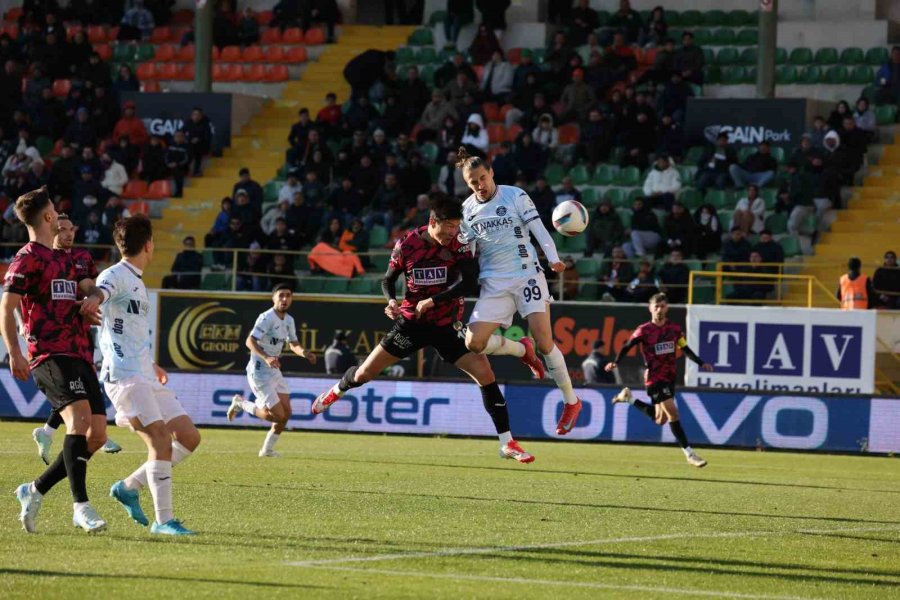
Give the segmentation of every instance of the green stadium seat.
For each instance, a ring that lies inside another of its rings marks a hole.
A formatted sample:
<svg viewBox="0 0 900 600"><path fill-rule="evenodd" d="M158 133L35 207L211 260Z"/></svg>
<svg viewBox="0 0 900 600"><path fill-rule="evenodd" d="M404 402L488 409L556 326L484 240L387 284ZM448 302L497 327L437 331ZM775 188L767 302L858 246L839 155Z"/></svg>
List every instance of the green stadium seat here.
<svg viewBox="0 0 900 600"><path fill-rule="evenodd" d="M570 237L564 237L563 251L571 253L584 253L586 246L586 235L578 235Z"/></svg>
<svg viewBox="0 0 900 600"><path fill-rule="evenodd" d="M759 189L759 195L765 200L766 210L773 210L775 206L777 198L777 189L769 187Z"/></svg>
<svg viewBox="0 0 900 600"><path fill-rule="evenodd" d="M600 263L596 260L592 258L581 258L576 261L576 269L580 277L585 278L596 278L600 271Z"/></svg>
<svg viewBox="0 0 900 600"><path fill-rule="evenodd" d="M781 212L783 213L774 213L765 218L765 227L774 235L780 235L787 232L787 228L788 214Z"/></svg>
<svg viewBox="0 0 900 600"><path fill-rule="evenodd" d="M675 167L678 172L680 176L683 187L689 185L693 181L696 168L692 165L676 165Z"/></svg>
<svg viewBox="0 0 900 600"><path fill-rule="evenodd" d="M52 138L45 136L41 136L36 139L34 144L36 148L40 153L41 156L44 157L48 156L52 151L54 147L54 141Z"/></svg>
<svg viewBox="0 0 900 600"><path fill-rule="evenodd" d="M341 278L329 278L324 281L322 289L322 293L331 294L347 294L348 280Z"/></svg>
<svg viewBox="0 0 900 600"><path fill-rule="evenodd" d="M670 27L673 26L682 26L682 21L681 12L676 10L670 10L666 9L665 14L667 23ZM604 11L597 11L600 12L606 12ZM609 17L607 16L607 22Z"/></svg>
<svg viewBox="0 0 900 600"><path fill-rule="evenodd" d="M433 164L437 161L439 150L438 146L432 142L427 142L421 145L419 150L423 160L426 163Z"/></svg>
<svg viewBox="0 0 900 600"><path fill-rule="evenodd" d="M787 63L788 59L788 54L785 48L776 48L776 65L783 65Z"/></svg>
<svg viewBox="0 0 900 600"><path fill-rule="evenodd" d="M865 65L856 65L850 72L849 78L851 83L859 85L866 85L874 81L876 73L873 71L873 67Z"/></svg>
<svg viewBox="0 0 900 600"><path fill-rule="evenodd" d="M791 65L778 66L776 70L776 83L784 85L796 83L799 76L797 68Z"/></svg>
<svg viewBox="0 0 900 600"><path fill-rule="evenodd" d="M701 50L704 57L704 61L705 65L715 64L715 51L711 48L707 47L703 47Z"/></svg>
<svg viewBox="0 0 900 600"><path fill-rule="evenodd" d="M842 85L848 83L849 79L849 74L845 66L836 65L828 68L825 74L825 81L830 84L837 84Z"/></svg>
<svg viewBox="0 0 900 600"><path fill-rule="evenodd" d="M624 208L630 209L631 205L628 195L628 191L623 188L610 188L607 192L606 197L611 203L613 207L617 209Z"/></svg>
<svg viewBox="0 0 900 600"><path fill-rule="evenodd" d="M721 73L721 69L715 65L711 65L707 64L704 68L704 80L705 84L711 85L720 84L722 76Z"/></svg>
<svg viewBox="0 0 900 600"><path fill-rule="evenodd" d="M706 191L705 202L713 205L718 210L733 210L735 203L732 192L728 190L710 189Z"/></svg>
<svg viewBox="0 0 900 600"><path fill-rule="evenodd" d="M726 13L721 10L710 10L702 13L702 22L705 26L709 26L713 27L718 26L724 26L727 24Z"/></svg>
<svg viewBox="0 0 900 600"><path fill-rule="evenodd" d="M358 277L351 280L350 281L347 286L347 294L364 295L368 295L372 293L372 284L371 286L372 278Z"/></svg>
<svg viewBox="0 0 900 600"><path fill-rule="evenodd" d="M230 274L218 272L212 272L204 275L201 282L201 290L231 290L232 288L231 278Z"/></svg>
<svg viewBox="0 0 900 600"><path fill-rule="evenodd" d="M622 146L616 146L611 149L610 154L608 161L615 165L621 164L622 161L625 155L625 148Z"/></svg>
<svg viewBox="0 0 900 600"><path fill-rule="evenodd" d="M890 125L896 123L897 119L898 109L897 105L885 105L883 106L879 106L875 108L875 113L878 126L879 125Z"/></svg>
<svg viewBox="0 0 900 600"><path fill-rule="evenodd" d="M886 47L876 47L868 50L865 55L865 61L867 64L879 67L888 62L889 58L889 53Z"/></svg>
<svg viewBox="0 0 900 600"><path fill-rule="evenodd" d="M611 17L611 12L604 10L597 10L598 25L601 27L606 26L609 21ZM670 11L666 11L666 16L669 24L672 25L673 23L670 19L673 12L677 13L677 11Z"/></svg>
<svg viewBox="0 0 900 600"><path fill-rule="evenodd" d="M214 251L206 249L202 251L203 263L203 267L210 268L214 263Z"/></svg>
<svg viewBox="0 0 900 600"><path fill-rule="evenodd" d="M631 207L626 208L617 208L616 211L623 225L623 227L627 229L631 227L632 214L633 214Z"/></svg>
<svg viewBox="0 0 900 600"><path fill-rule="evenodd" d="M416 62L420 64L429 64L436 63L438 59L436 50L433 47L428 46L424 47L421 47L416 54Z"/></svg>
<svg viewBox="0 0 900 600"><path fill-rule="evenodd" d="M739 61L741 65L754 66L757 64L758 52L756 48L747 48L740 52L740 57Z"/></svg>
<svg viewBox="0 0 900 600"><path fill-rule="evenodd" d="M743 162L751 155L756 151L756 146L745 146L738 149L737 153L739 162Z"/></svg>
<svg viewBox="0 0 900 600"><path fill-rule="evenodd" d="M679 194L678 199L689 211L693 211L698 208L703 204L703 197L699 190L695 188L683 188ZM683 178L683 184L685 181Z"/></svg>
<svg viewBox="0 0 900 600"><path fill-rule="evenodd" d="M412 46L426 46L434 44L433 34L431 30L422 28L415 31L409 36L408 44Z"/></svg>
<svg viewBox="0 0 900 600"><path fill-rule="evenodd" d="M865 53L860 47L850 47L841 51L839 61L843 64L849 66L861 64L865 64Z"/></svg>
<svg viewBox="0 0 900 600"><path fill-rule="evenodd" d="M630 166L621 169L617 172L615 181L616 185L628 187L638 186L642 184L641 173L637 167Z"/></svg>
<svg viewBox="0 0 900 600"><path fill-rule="evenodd" d="M545 59L546 49L542 47L532 49L533 62L539 65L543 64Z"/></svg>
<svg viewBox="0 0 900 600"><path fill-rule="evenodd" d="M404 66L404 72L405 70L405 66L416 62L416 54L414 48L407 46L396 49L395 54L395 60L398 66Z"/></svg>
<svg viewBox="0 0 900 600"><path fill-rule="evenodd" d="M574 185L579 186L585 185L591 181L591 174L586 165L580 164L574 167L569 171L568 176L571 178Z"/></svg>
<svg viewBox="0 0 900 600"><path fill-rule="evenodd" d="M301 292L308 293L322 293L324 281L321 277L311 276L313 277L304 277L299 279L299 287Z"/></svg>
<svg viewBox="0 0 900 600"><path fill-rule="evenodd" d="M155 54L155 46L152 44L140 44L136 46L134 57L136 61L141 62L150 60L154 58Z"/></svg>
<svg viewBox="0 0 900 600"><path fill-rule="evenodd" d="M812 63L814 58L811 49L807 48L796 48L790 52L788 59L788 63L795 65L808 65Z"/></svg>
<svg viewBox="0 0 900 600"><path fill-rule="evenodd" d="M796 236L785 236L778 241L782 247L786 258L797 256L802 254L802 249L799 238Z"/></svg>
<svg viewBox="0 0 900 600"><path fill-rule="evenodd" d="M823 75L820 67L812 65L806 67L798 72L798 83L809 84L815 84L820 83L823 79Z"/></svg>
<svg viewBox="0 0 900 600"><path fill-rule="evenodd" d="M369 233L369 243L371 248L380 248L385 246L389 239L389 233L385 227L378 225L373 225Z"/></svg>
<svg viewBox="0 0 900 600"><path fill-rule="evenodd" d="M693 31L695 40L695 44L702 47L707 45L716 44L713 40L713 31L708 29L697 29Z"/></svg>
<svg viewBox="0 0 900 600"><path fill-rule="evenodd" d="M619 167L608 164L599 164L596 168L593 174L592 181L592 185L605 186L612 185Z"/></svg>
<svg viewBox="0 0 900 600"><path fill-rule="evenodd" d="M802 235L810 235L814 234L817 230L818 223L815 215L809 215L800 223L799 228L799 233Z"/></svg>
<svg viewBox="0 0 900 600"><path fill-rule="evenodd" d="M583 205L588 208L596 207L600 202L601 196L597 189L591 187L587 187L580 191L582 195L581 201Z"/></svg>
<svg viewBox="0 0 900 600"><path fill-rule="evenodd" d="M390 253L381 252L379 253L371 254L370 259L377 272L382 273L386 272L390 258Z"/></svg>
<svg viewBox="0 0 900 600"><path fill-rule="evenodd" d="M555 186L559 185L565 175L565 171L563 165L555 163L549 165L544 172L544 177L546 178L548 185Z"/></svg>
<svg viewBox="0 0 900 600"><path fill-rule="evenodd" d="M784 148L777 146L770 146L770 152L771 156L780 164L786 163L786 154Z"/></svg>
<svg viewBox="0 0 900 600"><path fill-rule="evenodd" d="M737 49L732 47L727 47L725 48L721 48L716 55L715 59L715 63L722 66L737 65L740 61L740 55Z"/></svg>
<svg viewBox="0 0 900 600"><path fill-rule="evenodd" d="M277 202L279 192L283 184L283 181L273 180L266 183L264 187L264 202Z"/></svg>
<svg viewBox="0 0 900 600"><path fill-rule="evenodd" d="M733 211L733 206L731 207L726 207L721 210L717 209L718 213L718 217L720 222L721 229L724 233L730 231L732 225Z"/></svg>
<svg viewBox="0 0 900 600"><path fill-rule="evenodd" d="M434 85L434 77L435 69L433 65L424 65L420 70L420 77L427 85L432 86Z"/></svg>
<svg viewBox="0 0 900 600"><path fill-rule="evenodd" d="M742 83L749 84L755 84L757 77L757 70L755 66L745 68L743 74Z"/></svg>
<svg viewBox="0 0 900 600"><path fill-rule="evenodd" d="M680 16L681 26L684 27L695 27L699 25L703 22L703 17L701 12L697 10L687 10L682 12Z"/></svg>
<svg viewBox="0 0 900 600"><path fill-rule="evenodd" d="M746 77L746 70L744 67L736 66L733 66L722 69L722 76L721 80L723 85L734 85L741 84Z"/></svg>
<svg viewBox="0 0 900 600"><path fill-rule="evenodd" d="M758 25L758 17L755 11L751 13L745 10L732 10L727 13L725 22L728 26L735 27L754 27Z"/></svg>
<svg viewBox="0 0 900 600"><path fill-rule="evenodd" d="M739 46L752 46L758 44L758 29L742 29L736 34L735 44Z"/></svg>
<svg viewBox="0 0 900 600"><path fill-rule="evenodd" d="M134 60L135 52L135 45L124 43L118 43L113 46L112 60L118 62L131 62Z"/></svg>
<svg viewBox="0 0 900 600"><path fill-rule="evenodd" d="M428 22L429 26L433 27L446 21L447 17L447 12L444 10L435 10L431 15Z"/></svg>
<svg viewBox="0 0 900 600"><path fill-rule="evenodd" d="M813 59L816 64L823 65L832 65L838 63L839 57L837 49L830 47L824 47L816 51Z"/></svg>

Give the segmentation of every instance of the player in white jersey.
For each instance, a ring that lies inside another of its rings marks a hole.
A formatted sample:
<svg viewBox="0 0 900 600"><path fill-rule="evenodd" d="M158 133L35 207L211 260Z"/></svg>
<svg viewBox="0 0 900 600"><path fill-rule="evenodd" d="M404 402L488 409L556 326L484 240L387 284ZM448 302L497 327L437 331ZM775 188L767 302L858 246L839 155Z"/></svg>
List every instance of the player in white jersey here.
<svg viewBox="0 0 900 600"><path fill-rule="evenodd" d="M281 455L273 449L280 435L285 429L292 414L288 385L281 372L280 358L286 342L293 353L315 364L317 355L304 349L298 342L294 320L287 312L292 303L293 289L289 284L280 283L273 290L273 307L260 315L245 342L252 355L246 369L250 388L256 398L255 402L247 401L240 395L234 395L226 416L230 422L243 411L272 423L259 453L259 457L277 457Z"/></svg>
<svg viewBox="0 0 900 600"><path fill-rule="evenodd" d="M549 310L550 294L531 236L536 239L555 273L565 271L565 265L560 260L552 238L540 220L538 212L528 194L518 187L494 184L492 168L482 159L470 156L461 146L457 167L462 169L464 180L474 193L464 201L461 231L467 241L474 242L479 257L481 292L468 324L466 346L473 352L494 355L523 356L527 350L524 345L493 333L499 327L510 327L516 310L526 320L539 352L543 355L550 373L563 395L565 405L556 430L558 435L566 435L574 426L581 408L581 402L575 395L563 355L553 340Z"/></svg>
<svg viewBox="0 0 900 600"><path fill-rule="evenodd" d="M151 527L151 534L188 535L194 534L174 518L172 495L172 467L187 458L199 446L200 434L173 393L164 387L169 377L165 371L153 363L150 350L149 298L142 277L143 271L152 259L154 247L151 221L144 215L139 214L117 222L113 237L124 259L100 273L96 289L84 303L103 304L100 347L103 358L100 379L117 412L116 425L132 428L148 447L148 460L131 475L112 486L110 495L121 503L131 518L145 527L149 523L139 504L139 491L145 486L149 487L154 502L155 520Z"/></svg>

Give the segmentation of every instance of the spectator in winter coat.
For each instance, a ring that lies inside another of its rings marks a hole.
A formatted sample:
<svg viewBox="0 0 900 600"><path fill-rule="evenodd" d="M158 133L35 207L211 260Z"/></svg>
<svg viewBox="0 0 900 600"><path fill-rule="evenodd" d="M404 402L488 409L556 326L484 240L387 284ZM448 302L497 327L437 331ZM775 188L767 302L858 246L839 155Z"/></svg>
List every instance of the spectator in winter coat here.
<svg viewBox="0 0 900 600"><path fill-rule="evenodd" d="M701 259L706 258L707 254L718 252L722 244L722 234L721 225L714 206L710 204L705 204L695 210L694 217L694 221L696 225L694 244L694 250L697 257Z"/></svg>
<svg viewBox="0 0 900 600"><path fill-rule="evenodd" d="M440 191L451 196L468 196L469 190L462 174L462 169L456 169L457 153L453 151L449 151L446 156L446 162L441 168L439 172L437 184Z"/></svg>
<svg viewBox="0 0 900 600"><path fill-rule="evenodd" d="M125 185L128 183L129 177L123 165L114 161L108 153L104 153L101 157L101 163L105 169L103 178L101 182L101 186L112 194L117 196L121 195Z"/></svg>
<svg viewBox="0 0 900 600"><path fill-rule="evenodd" d="M685 31L682 35L682 47L676 52L674 62L675 70L681 73L682 77L685 81L699 85L703 85L703 69L705 62L705 58L701 49L694 44L694 37L692 33Z"/></svg>
<svg viewBox="0 0 900 600"><path fill-rule="evenodd" d="M751 249L750 243L746 240L743 231L738 227L732 227L730 237L722 244L721 262L726 263L741 263L748 262ZM734 270L734 267L727 266L722 270Z"/></svg>
<svg viewBox="0 0 900 600"><path fill-rule="evenodd" d="M840 205L840 188L844 185L851 185L857 168L858 157L842 145L841 138L837 132L830 131L825 135L824 148L825 152L822 165L823 169L820 184L820 190L816 192L816 197L828 198L836 208Z"/></svg>
<svg viewBox="0 0 900 600"><path fill-rule="evenodd" d="M193 175L198 177L201 173L201 167L203 158L210 152L212 144L212 125L208 117L205 116L202 110L199 106L195 106L192 110L190 118L185 124L183 130L190 149L190 158L193 165Z"/></svg>
<svg viewBox="0 0 900 600"><path fill-rule="evenodd" d="M667 294L670 303L677 304L684 303L687 299L690 275L690 269L683 261L684 256L682 251L678 249L673 249L670 253L668 259L657 273L660 285L660 290Z"/></svg>
<svg viewBox="0 0 900 600"><path fill-rule="evenodd" d="M466 147L467 151L471 154L477 156L485 157L487 153L489 145L489 141L487 132L484 126L483 120L480 114L475 113L469 116L464 133L461 140L462 145Z"/></svg>
<svg viewBox="0 0 900 600"><path fill-rule="evenodd" d="M636 43L643 25L641 17L639 13L631 8L629 0L619 0L619 10L612 15L607 23L607 28L617 32L621 32L625 34L626 41L630 44Z"/></svg>
<svg viewBox="0 0 900 600"><path fill-rule="evenodd" d="M475 37L469 48L469 55L473 64L478 65L483 65L490 61L492 56L496 51L500 51L501 47L497 37L492 30L483 23L479 26Z"/></svg>
<svg viewBox="0 0 900 600"><path fill-rule="evenodd" d="M656 215L640 196L634 200L633 205L630 232L630 241L624 245L624 251L629 258L642 257L654 252L662 240L659 223Z"/></svg>
<svg viewBox="0 0 900 600"><path fill-rule="evenodd" d="M284 200L291 202L296 192L301 192L303 188L299 178L299 171L292 169L287 174L286 182L284 183L279 191L278 198L279 201Z"/></svg>
<svg viewBox="0 0 900 600"><path fill-rule="evenodd" d="M481 15L481 22L496 35L498 40L502 38L503 32L507 29L507 24L505 14L511 4L511 0L476 0L475 4Z"/></svg>
<svg viewBox="0 0 900 600"><path fill-rule="evenodd" d="M559 138L558 131L554 124L553 116L549 113L545 113L541 115L537 126L531 133L534 143L542 148L546 153L552 153L559 146Z"/></svg>
<svg viewBox="0 0 900 600"><path fill-rule="evenodd" d="M593 89L584 82L584 71L580 68L576 68L572 73L572 81L564 89L561 98L564 110L564 118L568 120L573 120L582 121L587 118L589 110L596 102L597 98Z"/></svg>
<svg viewBox="0 0 900 600"><path fill-rule="evenodd" d="M505 103L512 90L513 82L514 70L511 64L505 60L502 50L498 49L493 52L490 62L486 64L483 76L480 83L480 88L486 99L496 101L500 103Z"/></svg>
<svg viewBox="0 0 900 600"><path fill-rule="evenodd" d="M857 128L865 132L868 136L868 141L872 142L876 140L878 131L877 126L876 117L874 113L870 108L868 99L864 97L857 100L856 106L856 110L853 115L854 120Z"/></svg>
<svg viewBox="0 0 900 600"><path fill-rule="evenodd" d="M897 257L895 251L888 251L884 254L883 261L883 265L874 272L872 280L872 285L874 293L874 306L890 310L900 308L900 269L897 265Z"/></svg>
<svg viewBox="0 0 900 600"><path fill-rule="evenodd" d="M879 104L896 104L900 103L900 46L894 46L891 50L889 61L881 66L876 76L876 85L880 87L876 93L875 101Z"/></svg>
<svg viewBox="0 0 900 600"><path fill-rule="evenodd" d="M356 56L347 63L343 70L344 77L351 87L351 97L356 98L362 96L368 96L373 85L383 77L387 68L393 68L394 52L370 49Z"/></svg>
<svg viewBox="0 0 900 600"><path fill-rule="evenodd" d="M653 272L653 267L651 262L647 260L641 260L639 264L639 271L631 282L627 285L626 292L628 301L640 304L646 304L652 296L658 293L660 282Z"/></svg>
<svg viewBox="0 0 900 600"><path fill-rule="evenodd" d="M141 162L141 177L148 182L165 178L167 175L167 167L165 159L166 149L162 137L154 135L150 139L149 143L143 147Z"/></svg>
<svg viewBox="0 0 900 600"><path fill-rule="evenodd" d="M682 250L685 256L692 256L696 230L696 226L690 214L685 208L683 204L677 202L672 205L671 212L666 216L664 225L665 243L669 251L676 249Z"/></svg>
<svg viewBox="0 0 900 600"><path fill-rule="evenodd" d="M132 101L128 101L123 104L123 111L122 116L116 124L113 130L113 139L117 144L121 138L127 136L131 143L141 147L149 141L149 136L145 126L142 120L136 116L135 109L136 104Z"/></svg>
<svg viewBox="0 0 900 600"><path fill-rule="evenodd" d="M764 198L759 195L757 186L750 184L747 188L746 195L737 202L732 218L732 225L741 229L746 234L752 232L756 234L763 230L764 226L766 206Z"/></svg>
<svg viewBox="0 0 900 600"><path fill-rule="evenodd" d="M163 289L200 289L201 273L203 266L203 255L196 250L196 244L193 236L186 236L183 241L183 250L177 254L171 268L171 274L164 277L162 285Z"/></svg>
<svg viewBox="0 0 900 600"><path fill-rule="evenodd" d="M520 137L516 144L516 148L513 153L513 159L518 166L526 182L531 182L535 180L546 164L547 156L542 147L534 142L530 132L525 131Z"/></svg>
<svg viewBox="0 0 900 600"><path fill-rule="evenodd" d="M599 277L600 284L598 291L601 301L623 301L626 297L626 287L632 280L634 276L633 266L627 261L625 251L620 247L614 247L611 251L609 260L604 261Z"/></svg>
<svg viewBox="0 0 900 600"><path fill-rule="evenodd" d="M418 143L434 140L438 131L442 128L447 116L452 116L455 120L458 116L455 107L445 99L441 91L436 89L432 93L432 100L425 108L419 121L420 131L417 139Z"/></svg>
<svg viewBox="0 0 900 600"><path fill-rule="evenodd" d="M661 208L670 208L675 201L675 197L681 189L682 185L680 174L670 163L667 156L662 155L657 158L655 165L648 175L643 186L643 192L646 199L651 203L652 207Z"/></svg>
<svg viewBox="0 0 900 600"><path fill-rule="evenodd" d="M178 198L182 196L185 175L187 174L190 162L190 152L185 135L184 131L179 131L175 133L173 142L166 150L164 156L165 163L170 175L174 180L175 184L174 197Z"/></svg>
<svg viewBox="0 0 900 600"><path fill-rule="evenodd" d="M751 252L756 252L760 254L764 263L777 264L782 264L784 261L784 251L780 244L774 240L770 231L764 228L760 233L759 241L751 247Z"/></svg>
<svg viewBox="0 0 900 600"><path fill-rule="evenodd" d="M514 184L518 168L511 154L511 145L509 141L505 141L500 144L491 160L491 167L494 173L494 181L499 185L512 185Z"/></svg>
<svg viewBox="0 0 900 600"><path fill-rule="evenodd" d="M625 230L620 218L608 200L603 200L591 215L587 232L587 238L585 256L589 257L598 252L605 256L609 256L612 249L625 242Z"/></svg>
<svg viewBox="0 0 900 600"><path fill-rule="evenodd" d="M79 150L84 147L94 147L97 142L96 132L93 125L89 122L89 110L83 107L78 109L76 116L76 120L69 125L64 136L64 142Z"/></svg>
<svg viewBox="0 0 900 600"><path fill-rule="evenodd" d="M773 180L777 171L777 163L770 153L769 143L764 141L759 144L757 152L747 157L743 164L732 164L729 168L729 172L736 187L743 188L750 184L763 187Z"/></svg>
<svg viewBox="0 0 900 600"><path fill-rule="evenodd" d="M589 0L578 0L576 7L572 9L571 16L571 24L569 28L570 42L576 46L583 44L587 38L599 27L599 18L597 12L591 8Z"/></svg>

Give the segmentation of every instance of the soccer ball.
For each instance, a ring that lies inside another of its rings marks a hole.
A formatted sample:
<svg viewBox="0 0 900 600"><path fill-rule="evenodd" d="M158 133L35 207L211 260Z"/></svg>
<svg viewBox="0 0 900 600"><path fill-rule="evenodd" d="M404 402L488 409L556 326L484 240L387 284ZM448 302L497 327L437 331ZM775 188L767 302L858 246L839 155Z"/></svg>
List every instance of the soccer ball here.
<svg viewBox="0 0 900 600"><path fill-rule="evenodd" d="M589 220L588 212L581 203L573 200L568 200L559 204L554 210L552 214L552 222L555 228L560 234L570 237L574 236L582 232L587 227Z"/></svg>

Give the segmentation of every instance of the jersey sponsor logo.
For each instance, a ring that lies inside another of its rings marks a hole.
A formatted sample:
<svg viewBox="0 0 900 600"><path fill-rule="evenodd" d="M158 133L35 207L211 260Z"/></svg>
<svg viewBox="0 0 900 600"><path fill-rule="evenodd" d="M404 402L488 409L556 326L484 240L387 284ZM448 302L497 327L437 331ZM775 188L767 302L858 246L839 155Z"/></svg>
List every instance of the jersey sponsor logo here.
<svg viewBox="0 0 900 600"><path fill-rule="evenodd" d="M80 377L72 381L69 381L69 388L71 392L75 392L86 393L86 390L83 382Z"/></svg>
<svg viewBox="0 0 900 600"><path fill-rule="evenodd" d="M438 267L418 268L413 268L413 283L417 285L426 286L445 284L448 278L447 267L443 266Z"/></svg>
<svg viewBox="0 0 900 600"><path fill-rule="evenodd" d="M658 355L670 354L675 352L675 341L667 341L663 342L655 343L654 348L655 354Z"/></svg>
<svg viewBox="0 0 900 600"><path fill-rule="evenodd" d="M475 223L472 225L472 229L476 235L483 236L494 232L509 229L513 226L514 219L510 217L497 217L495 218L488 218Z"/></svg>
<svg viewBox="0 0 900 600"><path fill-rule="evenodd" d="M536 279L529 279L528 281L528 285L532 286L537 284L537 283Z"/></svg>
<svg viewBox="0 0 900 600"><path fill-rule="evenodd" d="M54 279L51 283L51 295L53 300L68 300L73 301L77 300L77 286L75 282L62 279Z"/></svg>
<svg viewBox="0 0 900 600"><path fill-rule="evenodd" d="M141 302L138 300L130 299L127 308L127 313L137 315L141 314Z"/></svg>
<svg viewBox="0 0 900 600"><path fill-rule="evenodd" d="M504 206L498 206L496 210L496 215L502 217L506 215L507 213L507 208Z"/></svg>

